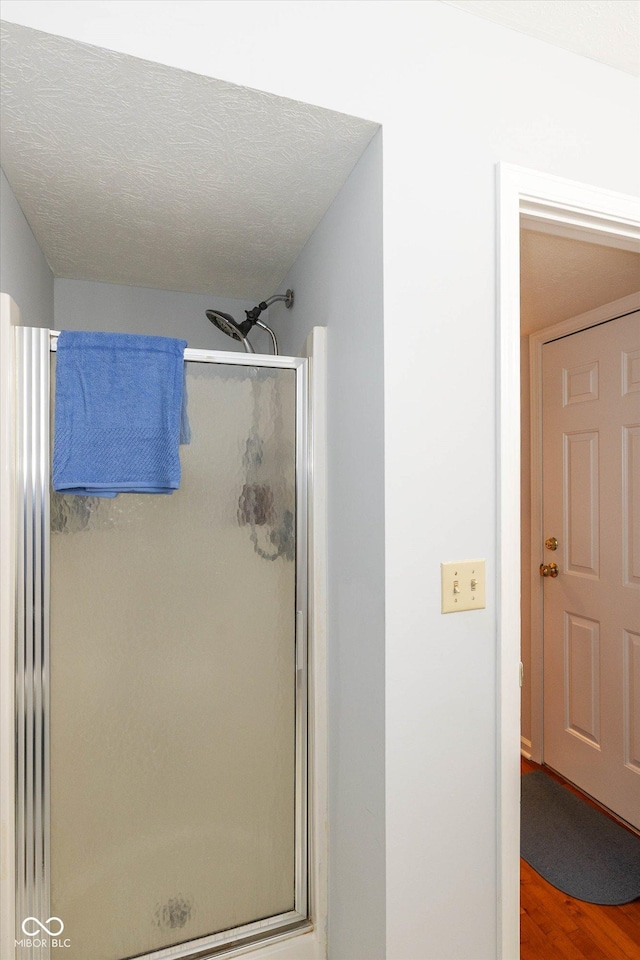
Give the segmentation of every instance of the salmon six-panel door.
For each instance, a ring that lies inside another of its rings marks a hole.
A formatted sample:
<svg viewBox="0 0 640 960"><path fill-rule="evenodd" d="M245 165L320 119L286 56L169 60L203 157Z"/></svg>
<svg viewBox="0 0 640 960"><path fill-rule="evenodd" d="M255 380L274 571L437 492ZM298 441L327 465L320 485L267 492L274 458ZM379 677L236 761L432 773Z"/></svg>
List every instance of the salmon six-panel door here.
<svg viewBox="0 0 640 960"><path fill-rule="evenodd" d="M541 547L544 581L544 762L630 823L640 828L640 311L543 345L543 542Z"/></svg>

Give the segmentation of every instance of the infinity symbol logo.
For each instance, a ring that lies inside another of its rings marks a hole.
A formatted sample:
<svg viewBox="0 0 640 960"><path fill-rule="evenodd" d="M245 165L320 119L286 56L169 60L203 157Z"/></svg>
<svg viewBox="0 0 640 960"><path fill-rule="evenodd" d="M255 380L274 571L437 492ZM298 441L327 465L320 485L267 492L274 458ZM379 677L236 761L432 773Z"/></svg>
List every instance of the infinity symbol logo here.
<svg viewBox="0 0 640 960"><path fill-rule="evenodd" d="M64 923L59 917L49 917L45 923L43 923L35 917L27 917L22 923L22 930L27 936L32 937L38 933L38 926L41 931L55 937L59 936L64 931ZM58 930L51 929L46 925L52 923L50 922L55 921L60 925ZM29 930L25 927L31 920L37 925L36 929Z"/></svg>

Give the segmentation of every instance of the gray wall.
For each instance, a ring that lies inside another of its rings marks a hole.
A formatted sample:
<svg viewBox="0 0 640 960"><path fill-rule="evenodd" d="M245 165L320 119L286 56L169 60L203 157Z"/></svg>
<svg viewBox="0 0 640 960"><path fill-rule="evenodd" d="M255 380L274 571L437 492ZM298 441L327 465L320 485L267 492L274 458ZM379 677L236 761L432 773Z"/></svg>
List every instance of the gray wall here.
<svg viewBox="0 0 640 960"><path fill-rule="evenodd" d="M372 960L385 957L384 582L382 207L382 133L377 134L280 287L294 287L296 299L292 311L271 316L285 353L298 354L308 332L315 325L328 326L329 640L329 954L332 960Z"/></svg>
<svg viewBox="0 0 640 960"><path fill-rule="evenodd" d="M255 306L254 302L220 297L106 283L56 278L54 283L55 317L55 329L91 330L111 332L125 332L186 338L190 347L242 352L242 345L223 334L206 319L205 310L214 307L231 314L237 319L244 319L244 310ZM256 351L270 352L267 335L259 331L250 337Z"/></svg>
<svg viewBox="0 0 640 960"><path fill-rule="evenodd" d="M20 309L21 321L24 325L49 327L52 323L53 315L54 282L52 273L8 182L4 172L0 170L0 196L1 204L0 227L0 289L11 296Z"/></svg>

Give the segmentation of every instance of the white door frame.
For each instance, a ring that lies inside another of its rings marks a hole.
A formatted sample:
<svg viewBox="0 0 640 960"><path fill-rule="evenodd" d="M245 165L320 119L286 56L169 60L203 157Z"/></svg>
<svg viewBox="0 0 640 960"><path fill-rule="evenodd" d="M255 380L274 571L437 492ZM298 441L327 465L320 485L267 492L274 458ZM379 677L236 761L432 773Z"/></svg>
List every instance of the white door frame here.
<svg viewBox="0 0 640 960"><path fill-rule="evenodd" d="M640 309L640 291L533 333L529 337L531 440L531 545L530 568L531 610L531 665L530 678L531 700L531 759L542 764L544 756L543 721L543 589L544 581L539 577L538 569L541 558L541 548L543 529L543 508L542 493L543 475L542 452L542 361L544 344L590 328L604 322Z"/></svg>
<svg viewBox="0 0 640 960"><path fill-rule="evenodd" d="M520 712L519 664L520 660L520 442L520 219L526 219L527 226L546 232L631 250L640 250L640 199L504 163L497 165L498 297L498 465L498 554L497 605L498 635L497 678L497 923L498 957L502 960L516 960L519 956Z"/></svg>

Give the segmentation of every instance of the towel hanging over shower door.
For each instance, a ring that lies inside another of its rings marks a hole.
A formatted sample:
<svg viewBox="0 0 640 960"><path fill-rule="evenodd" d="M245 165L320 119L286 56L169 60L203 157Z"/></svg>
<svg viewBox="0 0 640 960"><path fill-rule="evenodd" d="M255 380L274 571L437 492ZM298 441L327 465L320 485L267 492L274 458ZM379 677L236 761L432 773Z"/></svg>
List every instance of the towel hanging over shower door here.
<svg viewBox="0 0 640 960"><path fill-rule="evenodd" d="M183 413L185 340L164 337L95 332L63 331L58 340L56 376L55 438L53 460L53 487L59 492L113 498L121 492L171 494L180 484L179 442L188 431Z"/></svg>

